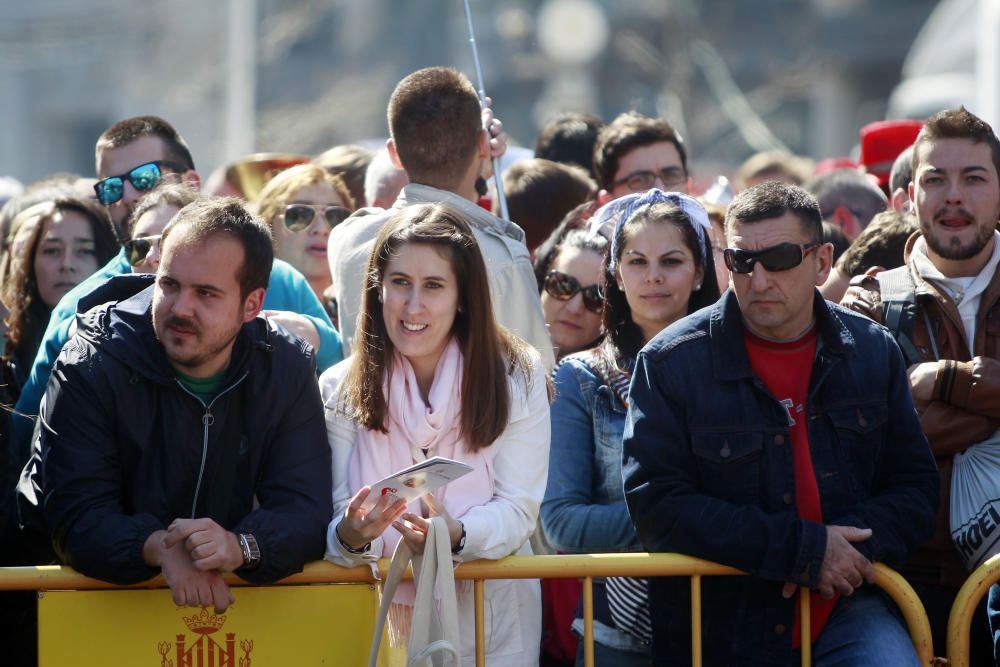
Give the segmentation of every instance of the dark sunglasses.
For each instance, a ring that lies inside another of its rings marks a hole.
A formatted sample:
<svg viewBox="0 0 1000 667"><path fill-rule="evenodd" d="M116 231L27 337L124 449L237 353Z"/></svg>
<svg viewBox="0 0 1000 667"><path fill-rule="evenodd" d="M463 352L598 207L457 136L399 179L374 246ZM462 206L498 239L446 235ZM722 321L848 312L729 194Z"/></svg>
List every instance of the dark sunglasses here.
<svg viewBox="0 0 1000 667"><path fill-rule="evenodd" d="M101 179L93 186L100 204L109 205L122 199L124 192L124 184L127 180L136 190L147 191L156 186L163 174L162 168L167 168L179 173L186 171L185 167L177 163L163 160L159 160L142 164L135 167L126 173Z"/></svg>
<svg viewBox="0 0 1000 667"><path fill-rule="evenodd" d="M139 237L128 240L123 245L127 254L129 263L134 267L139 265L147 258L149 253L153 247L158 247L162 235L152 235L154 236Z"/></svg>
<svg viewBox="0 0 1000 667"><path fill-rule="evenodd" d="M734 248L726 248L723 252L725 264L729 270L735 273L749 274L753 271L754 265L758 263L769 272L779 272L791 269L800 265L807 254L819 247L821 243L798 244L787 242L756 251L752 251Z"/></svg>
<svg viewBox="0 0 1000 667"><path fill-rule="evenodd" d="M324 207L304 204L293 204L286 207L284 214L284 223L287 229L293 232L299 232L304 230L312 224L318 210L322 211L327 223L331 229L345 220L352 213L349 209L339 206L328 206Z"/></svg>
<svg viewBox="0 0 1000 667"><path fill-rule="evenodd" d="M599 284L594 284L584 288L575 277L558 271L550 271L546 276L543 283L543 287L548 294L558 300L566 301L574 297L578 292L582 294L584 306L590 311L600 314L603 308L604 300Z"/></svg>

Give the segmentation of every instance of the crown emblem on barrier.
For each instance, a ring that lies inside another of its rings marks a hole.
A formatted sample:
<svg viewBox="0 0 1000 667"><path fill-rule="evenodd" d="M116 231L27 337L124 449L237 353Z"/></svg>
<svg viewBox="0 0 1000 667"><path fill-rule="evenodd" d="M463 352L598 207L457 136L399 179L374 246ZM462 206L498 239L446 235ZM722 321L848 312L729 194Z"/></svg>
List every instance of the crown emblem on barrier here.
<svg viewBox="0 0 1000 667"><path fill-rule="evenodd" d="M189 617L183 617L184 622L191 631L195 633L205 635L213 633L221 629L226 620L226 616L210 614L207 607L202 607L201 612Z"/></svg>

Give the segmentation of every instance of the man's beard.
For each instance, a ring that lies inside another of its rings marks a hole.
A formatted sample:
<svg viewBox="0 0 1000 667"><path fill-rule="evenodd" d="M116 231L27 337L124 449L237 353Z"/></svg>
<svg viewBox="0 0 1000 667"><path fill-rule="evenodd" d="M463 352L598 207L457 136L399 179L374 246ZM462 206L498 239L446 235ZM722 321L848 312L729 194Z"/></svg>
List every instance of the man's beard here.
<svg viewBox="0 0 1000 667"><path fill-rule="evenodd" d="M953 236L946 242L936 236L933 228L934 222L944 215L945 210L938 211L931 222L926 224L921 221L921 232L929 248L936 254L945 259L958 261L970 259L982 251L993 237L996 227L978 227L976 237L971 241L965 244L961 243L957 236ZM959 209L958 213L974 225L978 224L973 215L964 209Z"/></svg>

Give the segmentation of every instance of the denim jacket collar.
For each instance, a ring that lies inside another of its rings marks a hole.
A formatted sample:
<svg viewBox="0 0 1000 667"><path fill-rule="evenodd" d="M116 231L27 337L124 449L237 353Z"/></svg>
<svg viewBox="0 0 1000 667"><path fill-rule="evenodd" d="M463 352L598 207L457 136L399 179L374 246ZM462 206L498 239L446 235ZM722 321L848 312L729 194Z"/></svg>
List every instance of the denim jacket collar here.
<svg viewBox="0 0 1000 667"><path fill-rule="evenodd" d="M729 288L713 306L709 321L709 333L712 347L713 375L720 380L735 380L753 377L753 373L744 345L744 326L738 302L734 292ZM815 289L813 307L819 335L819 354L829 354L843 357L854 354L855 342L854 338L832 306Z"/></svg>

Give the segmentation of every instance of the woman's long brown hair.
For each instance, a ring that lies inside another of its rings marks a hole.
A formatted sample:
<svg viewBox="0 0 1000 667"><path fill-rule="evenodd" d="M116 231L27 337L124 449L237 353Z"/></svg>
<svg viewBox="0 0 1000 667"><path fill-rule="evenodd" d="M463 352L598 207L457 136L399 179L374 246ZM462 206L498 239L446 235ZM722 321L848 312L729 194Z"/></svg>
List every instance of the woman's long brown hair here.
<svg viewBox="0 0 1000 667"><path fill-rule="evenodd" d="M366 273L357 333L356 348L344 380L340 406L364 428L387 432L387 406L382 389L394 350L387 331L379 298L387 265L405 244L425 244L433 247L450 262L459 292L458 309L452 329L463 355L463 380L461 390L461 433L472 452L487 447L501 435L508 425L511 412L511 398L508 387L508 375L520 374L527 388L530 384L532 362L528 345L499 325L494 318L485 263L470 227L457 211L441 204L411 205L394 214L383 226L376 240Z"/></svg>

